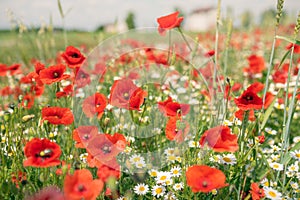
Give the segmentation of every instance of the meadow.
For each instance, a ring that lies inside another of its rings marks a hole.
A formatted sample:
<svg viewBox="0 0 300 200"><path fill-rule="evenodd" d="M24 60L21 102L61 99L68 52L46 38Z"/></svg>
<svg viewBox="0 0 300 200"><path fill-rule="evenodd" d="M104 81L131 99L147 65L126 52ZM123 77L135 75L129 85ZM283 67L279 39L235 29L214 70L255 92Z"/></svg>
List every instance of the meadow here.
<svg viewBox="0 0 300 200"><path fill-rule="evenodd" d="M215 30L198 33L185 32L181 27L184 17L179 16L180 12L168 13L164 16L157 16L157 27L152 28L131 30L125 33L113 34L102 32L88 32L57 30L50 25L35 30L22 26L8 32L0 32L0 132L1 136L0 199L14 200L23 199L27 200L64 199L71 200L120 199L220 199L256 200L263 199L300 199L299 179L300 143L299 121L300 113L300 91L299 87L300 69L300 13L290 25L281 23L284 0L278 0L276 15L268 27L254 26L236 29L229 18L221 18L219 7Z"/></svg>

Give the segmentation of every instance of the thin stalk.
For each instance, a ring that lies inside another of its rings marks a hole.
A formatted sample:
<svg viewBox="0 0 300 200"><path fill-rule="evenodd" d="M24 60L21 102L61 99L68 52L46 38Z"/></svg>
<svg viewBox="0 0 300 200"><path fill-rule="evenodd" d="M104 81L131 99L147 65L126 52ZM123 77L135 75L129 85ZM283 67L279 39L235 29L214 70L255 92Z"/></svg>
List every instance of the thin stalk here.
<svg viewBox="0 0 300 200"><path fill-rule="evenodd" d="M288 149L289 137L290 131L290 127L294 110L295 99L297 92L299 83L300 75L300 71L299 69L297 76L296 82L293 93L292 98L289 104L288 117L286 124L286 125L284 128L283 135L283 139L282 143L283 143L281 155L281 162L282 162L284 157L286 157L286 155L288 152L289 151L285 151L283 154L283 149ZM285 176L283 180L283 186L285 183ZM294 48L294 47L295 46L291 47ZM285 164L284 162L283 164ZM293 53L293 50L292 51Z"/></svg>
<svg viewBox="0 0 300 200"><path fill-rule="evenodd" d="M284 107L284 111L283 126L285 125L286 121L287 110L287 106L289 102L288 101L289 87L291 75L290 75L293 61L294 47L291 50L290 59L288 71L288 78L286 82L286 86L285 91L286 91L285 96Z"/></svg>
<svg viewBox="0 0 300 200"><path fill-rule="evenodd" d="M190 51L193 52L193 50L190 45L182 31L180 27L178 27L178 31L179 31L183 39L187 45Z"/></svg>
<svg viewBox="0 0 300 200"><path fill-rule="evenodd" d="M168 47L167 63L169 64L170 63L170 59L171 45L171 31L169 31L169 37L168 44L169 42Z"/></svg>
<svg viewBox="0 0 300 200"><path fill-rule="evenodd" d="M277 32L277 28L276 26L274 33L274 35L273 40L271 53L269 62L268 67L268 68L265 84L263 95L263 103L262 110L264 107L265 102L266 98L266 94L268 89L269 82L269 79L270 73L272 69L272 65L274 57L275 50L276 38Z"/></svg>

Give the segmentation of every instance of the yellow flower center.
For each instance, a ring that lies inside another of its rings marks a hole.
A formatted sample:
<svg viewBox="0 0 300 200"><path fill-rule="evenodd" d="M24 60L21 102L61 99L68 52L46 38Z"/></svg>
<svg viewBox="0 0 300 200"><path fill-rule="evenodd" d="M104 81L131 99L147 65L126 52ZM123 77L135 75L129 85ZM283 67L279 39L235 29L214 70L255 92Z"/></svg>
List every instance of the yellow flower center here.
<svg viewBox="0 0 300 200"><path fill-rule="evenodd" d="M156 194L158 194L162 193L162 188L158 188L155 190Z"/></svg>
<svg viewBox="0 0 300 200"><path fill-rule="evenodd" d="M226 162L231 162L233 160L229 159L231 158L225 157L222 159Z"/></svg>
<svg viewBox="0 0 300 200"><path fill-rule="evenodd" d="M276 197L276 193L272 191L269 191L269 195L272 197Z"/></svg>
<svg viewBox="0 0 300 200"><path fill-rule="evenodd" d="M279 165L278 164L274 164L273 167L277 169L278 167L279 169Z"/></svg>
<svg viewBox="0 0 300 200"><path fill-rule="evenodd" d="M158 174L154 171L149 174L153 177L156 177L157 175Z"/></svg>

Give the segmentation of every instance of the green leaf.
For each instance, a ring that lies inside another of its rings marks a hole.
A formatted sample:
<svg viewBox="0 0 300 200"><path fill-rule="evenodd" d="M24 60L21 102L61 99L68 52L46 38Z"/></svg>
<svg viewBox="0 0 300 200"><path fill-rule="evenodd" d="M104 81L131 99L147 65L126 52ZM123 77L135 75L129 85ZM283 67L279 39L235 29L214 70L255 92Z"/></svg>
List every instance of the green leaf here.
<svg viewBox="0 0 300 200"><path fill-rule="evenodd" d="M283 63L291 51L292 50L288 50L284 55L280 62L279 67L278 65L278 69L280 69Z"/></svg>
<svg viewBox="0 0 300 200"><path fill-rule="evenodd" d="M57 0L60 14L63 19L64 17L64 15L63 11L60 0Z"/></svg>
<svg viewBox="0 0 300 200"><path fill-rule="evenodd" d="M263 120L261 126L261 130L263 129L266 124L266 123L268 120L270 116L271 115L274 108L275 101L277 96L276 96L270 105L267 109L265 113L264 112Z"/></svg>
<svg viewBox="0 0 300 200"><path fill-rule="evenodd" d="M281 163L283 164L287 164L290 160L291 159L290 152L292 152L300 149L300 143L298 143L288 151L285 155Z"/></svg>

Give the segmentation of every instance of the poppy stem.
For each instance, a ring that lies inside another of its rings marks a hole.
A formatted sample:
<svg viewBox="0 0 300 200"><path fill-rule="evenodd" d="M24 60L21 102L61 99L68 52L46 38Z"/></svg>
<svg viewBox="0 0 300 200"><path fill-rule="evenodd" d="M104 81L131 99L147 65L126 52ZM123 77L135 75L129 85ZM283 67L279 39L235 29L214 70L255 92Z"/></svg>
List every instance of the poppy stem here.
<svg viewBox="0 0 300 200"><path fill-rule="evenodd" d="M185 36L182 31L180 27L177 27L179 32L180 32L181 35L186 44L191 52L193 52L193 51Z"/></svg>
<svg viewBox="0 0 300 200"><path fill-rule="evenodd" d="M170 59L171 45L171 31L169 31L169 39L168 44L169 42L168 47L168 51L167 62L169 65Z"/></svg>

